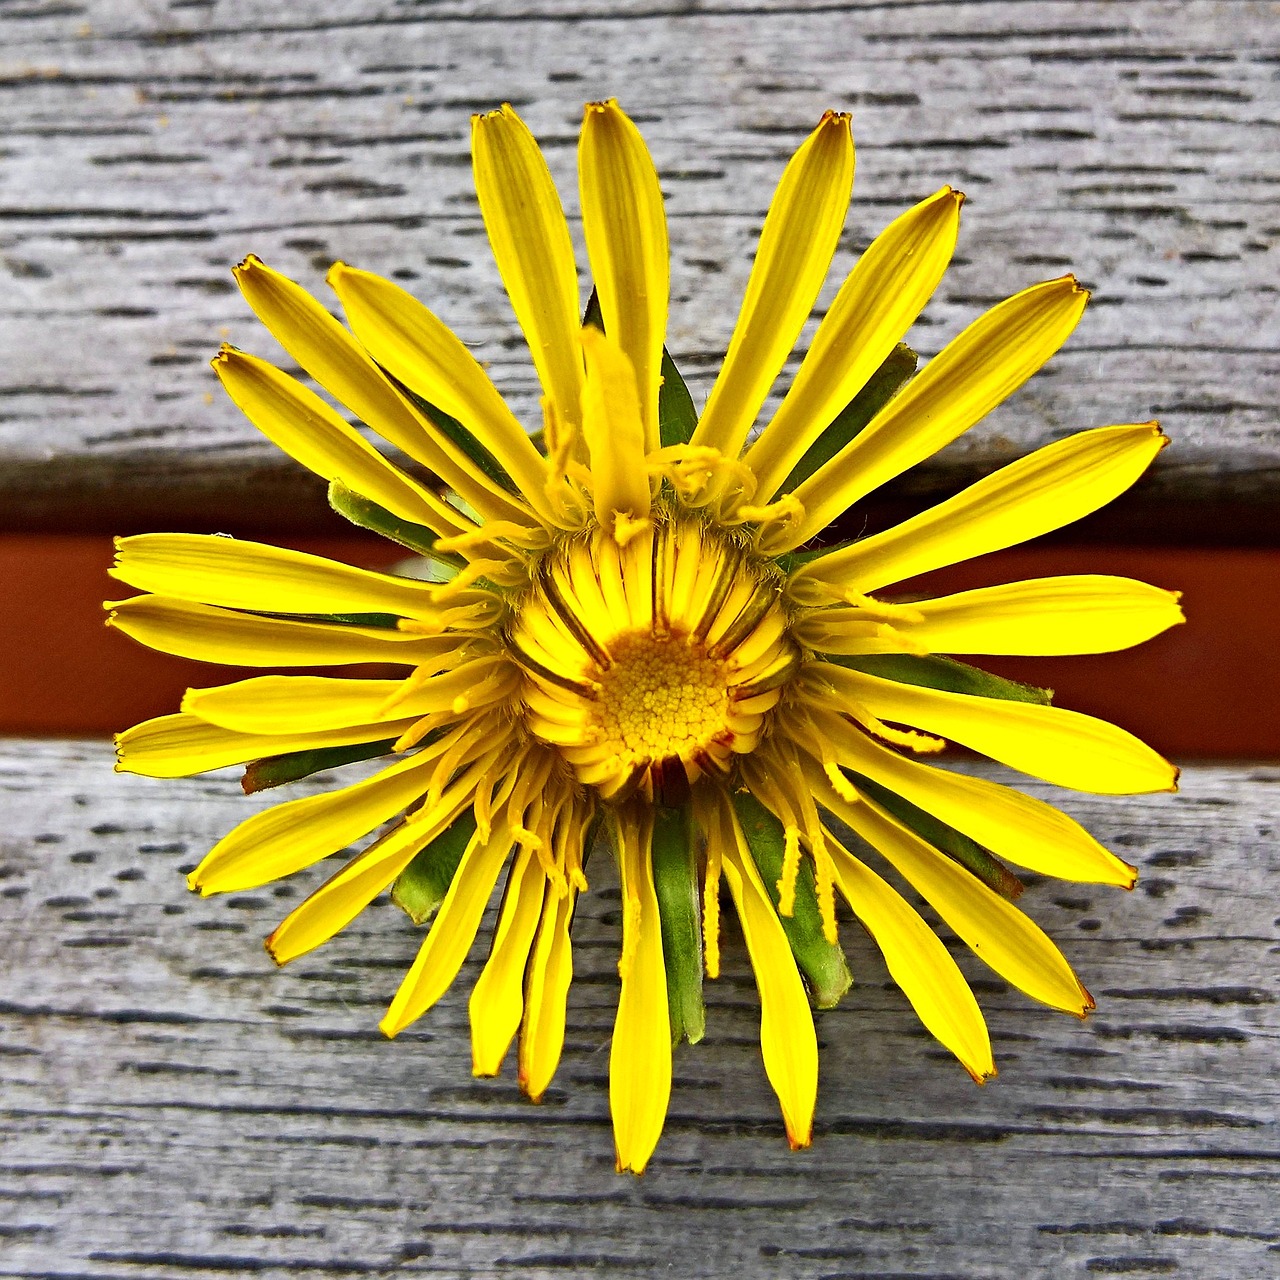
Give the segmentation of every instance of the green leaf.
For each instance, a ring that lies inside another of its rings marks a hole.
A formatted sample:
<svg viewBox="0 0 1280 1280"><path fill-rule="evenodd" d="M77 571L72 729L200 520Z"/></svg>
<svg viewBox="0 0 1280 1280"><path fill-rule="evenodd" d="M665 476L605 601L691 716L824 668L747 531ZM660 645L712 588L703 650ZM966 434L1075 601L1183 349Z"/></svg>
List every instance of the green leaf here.
<svg viewBox="0 0 1280 1280"><path fill-rule="evenodd" d="M292 782L318 772L363 760L391 754L396 740L392 738L374 742L299 751L259 759L246 766L242 782L243 791L247 794Z"/></svg>
<svg viewBox="0 0 1280 1280"><path fill-rule="evenodd" d="M340 481L334 479L329 486L328 499L332 509L358 527L374 532L450 569L452 576L464 563L461 557L435 550L437 535L430 529L403 519L343 485Z"/></svg>
<svg viewBox="0 0 1280 1280"><path fill-rule="evenodd" d="M493 482L512 493L519 492L513 480L485 445L463 424L437 407L392 376L386 369L378 366L399 391L443 433Z"/></svg>
<svg viewBox="0 0 1280 1280"><path fill-rule="evenodd" d="M469 808L419 853L397 879L392 889L391 900L409 915L414 924L421 925L429 920L445 897L463 855L476 830L475 812Z"/></svg>
<svg viewBox="0 0 1280 1280"><path fill-rule="evenodd" d="M1043 705L1050 705L1054 691L1003 678L952 658L935 655L895 654L872 655L824 655L825 660L844 667L889 680L948 692Z"/></svg>
<svg viewBox="0 0 1280 1280"><path fill-rule="evenodd" d="M665 345L662 352L661 370L662 382L660 387L658 404L660 441L663 447L688 443L697 425L698 417L694 402L685 382ZM596 292L593 288L584 315L583 326L591 325L604 333L604 325Z"/></svg>
<svg viewBox="0 0 1280 1280"><path fill-rule="evenodd" d="M673 1046L683 1038L692 1044L702 1040L705 1030L705 1010L702 985L703 969L701 918L697 870L688 810L655 807L652 846L652 864L657 894Z"/></svg>
<svg viewBox="0 0 1280 1280"><path fill-rule="evenodd" d="M802 860L797 878L793 916L778 916L798 965L806 979L818 1008L834 1008L853 982L843 951L825 939L817 900L813 868L807 860ZM781 875L784 857L784 836L782 823L749 792L738 792L731 798L750 850L776 908L779 898L776 884Z"/></svg>
<svg viewBox="0 0 1280 1280"><path fill-rule="evenodd" d="M844 773L860 791L935 848L964 867L995 892L1012 901L1022 893L1025 887L1022 881L991 853L969 837L895 793L866 777L845 768Z"/></svg>
<svg viewBox="0 0 1280 1280"><path fill-rule="evenodd" d="M814 442L797 463L780 488L780 494L792 491L844 448L876 415L915 373L919 358L916 352L904 343L898 343L858 393Z"/></svg>

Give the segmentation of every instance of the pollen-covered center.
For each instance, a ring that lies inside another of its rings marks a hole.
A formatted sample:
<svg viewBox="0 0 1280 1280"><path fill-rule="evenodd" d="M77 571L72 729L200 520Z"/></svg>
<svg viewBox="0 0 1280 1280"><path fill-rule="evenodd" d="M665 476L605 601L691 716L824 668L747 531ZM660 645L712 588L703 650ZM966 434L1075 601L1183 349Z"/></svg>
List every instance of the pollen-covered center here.
<svg viewBox="0 0 1280 1280"><path fill-rule="evenodd" d="M536 737L557 747L582 783L593 786L605 800L619 800L637 791L675 803L703 773L728 774L735 754L751 752L799 659L777 582L753 557L721 535L692 522L656 522L620 547L606 535L573 539L546 560L532 589L520 604L507 640L512 654L524 669L527 725Z"/></svg>
<svg viewBox="0 0 1280 1280"><path fill-rule="evenodd" d="M728 719L730 700L725 661L708 656L704 646L681 636L657 637L649 633L616 636L611 648L612 665L598 675L599 690L592 719L602 743L620 755L631 752L638 758L661 759L692 756L722 735L731 734Z"/></svg>

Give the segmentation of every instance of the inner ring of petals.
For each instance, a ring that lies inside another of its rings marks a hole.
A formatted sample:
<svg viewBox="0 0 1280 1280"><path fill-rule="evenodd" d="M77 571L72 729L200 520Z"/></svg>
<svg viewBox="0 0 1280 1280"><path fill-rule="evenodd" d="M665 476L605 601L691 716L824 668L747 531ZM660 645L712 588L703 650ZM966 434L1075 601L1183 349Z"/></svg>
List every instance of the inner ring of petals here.
<svg viewBox="0 0 1280 1280"><path fill-rule="evenodd" d="M768 716L800 662L800 650L789 634L789 617L781 602L779 581L744 549L694 523L659 518L621 547L605 536L572 540L546 559L529 593L518 605L508 639L509 650L523 669L526 723L534 736L558 748L577 776L607 801L619 801L636 793L669 804L680 803L698 777L729 774L734 756L754 749Z"/></svg>

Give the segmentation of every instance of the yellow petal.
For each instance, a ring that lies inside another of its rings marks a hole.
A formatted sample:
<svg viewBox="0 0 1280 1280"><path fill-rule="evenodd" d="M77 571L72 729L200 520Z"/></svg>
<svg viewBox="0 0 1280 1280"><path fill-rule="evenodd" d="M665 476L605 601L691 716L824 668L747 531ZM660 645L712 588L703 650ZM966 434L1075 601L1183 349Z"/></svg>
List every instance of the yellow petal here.
<svg viewBox="0 0 1280 1280"><path fill-rule="evenodd" d="M573 972L570 927L578 890L571 885L563 898L546 895L537 937L529 963L524 1014L519 1046L519 1075L521 1087L534 1102L540 1101L553 1077L561 1055L565 1034L567 998Z"/></svg>
<svg viewBox="0 0 1280 1280"><path fill-rule="evenodd" d="M413 725L412 718L377 724L349 723L323 732L260 734L248 734L221 728L189 714L173 714L144 721L116 736L117 771L157 778L173 778L187 776L284 753L393 739Z"/></svg>
<svg viewBox="0 0 1280 1280"><path fill-rule="evenodd" d="M627 531L634 532L635 522L647 518L650 504L650 484L645 468L645 443L639 413L635 376L619 345L590 325L581 330L581 343L588 367L582 407L584 431L590 455L596 515L601 527L613 532L620 542Z"/></svg>
<svg viewBox="0 0 1280 1280"><path fill-rule="evenodd" d="M533 136L510 105L505 103L501 109L472 117L472 156L477 194L493 253L544 389L566 421L579 423L583 371L578 339L580 316L578 281L571 239L559 197L546 162Z"/></svg>
<svg viewBox="0 0 1280 1280"><path fill-rule="evenodd" d="M639 822L624 816L619 822L621 836L618 852L623 902L623 959L620 965L622 981L610 1053L610 1101L618 1171L643 1172L662 1132L670 1096L672 1048L659 914L650 853L650 831L639 829Z"/></svg>
<svg viewBox="0 0 1280 1280"><path fill-rule="evenodd" d="M395 881L419 852L450 826L474 795L474 776L461 785L454 784L428 814L415 814L392 829L347 864L289 914L266 941L266 950L280 966L327 942Z"/></svg>
<svg viewBox="0 0 1280 1280"><path fill-rule="evenodd" d="M1178 772L1170 763L1130 733L1099 719L1062 708L969 695L915 686L823 663L822 674L837 689L848 694L881 720L905 724L968 746L1000 762L1060 786L1102 794L1132 794L1176 790Z"/></svg>
<svg viewBox="0 0 1280 1280"><path fill-rule="evenodd" d="M972 485L954 497L897 526L812 561L799 574L862 592L1019 543L1066 525L1106 504L1135 483L1168 440L1154 423L1104 427L1078 433L1037 450Z"/></svg>
<svg viewBox="0 0 1280 1280"><path fill-rule="evenodd" d="M218 842L188 878L188 886L204 895L253 888L291 874L345 848L405 808L424 792L435 762L430 756L418 755L401 759L371 778L344 788L288 801L251 816Z"/></svg>
<svg viewBox="0 0 1280 1280"><path fill-rule="evenodd" d="M379 1025L384 1034L392 1038L422 1015L448 990L472 945L484 911L511 846L512 836L505 819L496 820L487 842L479 831L466 848L449 888L414 962Z"/></svg>
<svg viewBox="0 0 1280 1280"><path fill-rule="evenodd" d="M545 514L549 506L544 489L548 475L544 462L485 372L461 341L432 313L404 290L381 277L336 263L327 278L341 300L354 333L368 353L394 377L437 408L460 421L488 449L535 511Z"/></svg>
<svg viewBox="0 0 1280 1280"><path fill-rule="evenodd" d="M784 551L799 546L827 526L838 515L878 487L928 457L966 431L1031 377L1066 340L1081 316L1088 294L1069 276L1029 288L988 311L948 344L845 448L794 491L806 512L773 550Z"/></svg>
<svg viewBox="0 0 1280 1280"><path fill-rule="evenodd" d="M810 1145L818 1079L818 1050L811 1010L789 943L771 899L743 837L735 815L728 814L724 820L732 825L722 843L722 870L733 897L754 972L761 1003L761 1047L766 1073L778 1098L791 1148L796 1149Z"/></svg>
<svg viewBox="0 0 1280 1280"><path fill-rule="evenodd" d="M871 243L847 278L818 329L814 341L777 413L745 457L759 481L753 502L767 503L820 434L858 393L912 325L942 277L954 251L963 196L948 186L896 219Z"/></svg>
<svg viewBox="0 0 1280 1280"><path fill-rule="evenodd" d="M429 617L435 612L431 600L432 588L421 582L353 567L310 554L217 535L166 533L139 535L115 539L117 557L110 575L140 590L230 608L297 614L383 612L408 617Z"/></svg>
<svg viewBox="0 0 1280 1280"><path fill-rule="evenodd" d="M605 331L619 345L635 372L647 451L660 447L657 404L669 294L668 237L662 196L654 166L639 131L613 99L586 106L579 148L579 175L583 228Z"/></svg>
<svg viewBox="0 0 1280 1280"><path fill-rule="evenodd" d="M1185 620L1178 603L1179 595L1132 579L1099 575L1073 575L1014 582L911 603L924 620L894 624L904 637L934 653L963 654L1058 655L1103 653L1124 649L1143 642Z"/></svg>
<svg viewBox="0 0 1280 1280"><path fill-rule="evenodd" d="M722 366L691 442L716 448L728 456L737 456L765 399L814 306L837 245L846 214L854 178L854 149L847 114L828 111L788 164L770 204L742 307Z"/></svg>
<svg viewBox="0 0 1280 1280"><path fill-rule="evenodd" d="M1133 887L1137 871L1110 853L1070 817L1048 804L1003 785L915 762L874 742L868 735L835 716L822 717L822 728L830 737L842 763L878 783L960 831L1000 857L1037 872L1066 880Z"/></svg>
<svg viewBox="0 0 1280 1280"><path fill-rule="evenodd" d="M491 953L473 989L469 1004L472 1035L473 1074L480 1077L497 1075L509 1047L519 1027L524 1009L524 982L531 949L542 913L547 884L541 865L531 848L519 852L509 875L501 913L495 932Z"/></svg>
<svg viewBox="0 0 1280 1280"><path fill-rule="evenodd" d="M187 690L181 709L223 727L245 733L322 731L356 723L370 725L409 717L414 718L449 708L457 697L464 696L499 666L493 659L482 659L420 683L406 684L403 680L347 679L313 676L261 676L213 688Z"/></svg>
<svg viewBox="0 0 1280 1280"><path fill-rule="evenodd" d="M455 636L425 638L394 629L305 622L261 617L165 596L145 595L107 604L108 624L147 646L191 659L240 666L286 666L331 665L371 662L413 665L430 662L457 645Z"/></svg>
<svg viewBox="0 0 1280 1280"><path fill-rule="evenodd" d="M435 473L486 518L531 523L530 512L511 495L495 488L472 461L401 395L351 335L317 300L295 283L250 255L233 273L247 301L273 335L306 372L381 436ZM460 531L470 523L455 512Z"/></svg>
<svg viewBox="0 0 1280 1280"><path fill-rule="evenodd" d="M828 847L831 853L837 886L882 951L891 976L909 1000L924 1026L951 1052L978 1083L995 1074L989 1036L983 1016L969 986L946 947L915 910L893 888L827 834Z"/></svg>
<svg viewBox="0 0 1280 1280"><path fill-rule="evenodd" d="M257 428L287 454L328 481L338 481L405 520L425 525L443 536L460 532L469 526L454 509L399 470L367 442L316 394L263 360L225 346L211 364L230 397Z"/></svg>
<svg viewBox="0 0 1280 1280"><path fill-rule="evenodd" d="M836 799L831 808L859 836L879 851L931 905L946 924L992 969L1028 995L1058 1009L1081 1016L1094 1007L1092 999L1075 976L1061 952L1033 921L955 862L940 853L865 798L855 805Z"/></svg>

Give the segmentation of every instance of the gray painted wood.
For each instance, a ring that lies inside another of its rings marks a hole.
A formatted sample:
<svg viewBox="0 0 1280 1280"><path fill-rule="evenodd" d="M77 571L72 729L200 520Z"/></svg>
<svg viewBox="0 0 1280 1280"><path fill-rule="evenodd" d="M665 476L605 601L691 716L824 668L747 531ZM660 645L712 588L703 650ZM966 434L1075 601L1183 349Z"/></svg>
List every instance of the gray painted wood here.
<svg viewBox="0 0 1280 1280"><path fill-rule="evenodd" d="M272 7L241 0L22 1L0 6L0 268L0 516L8 527L311 527L322 517L319 490L278 457L217 391L206 363L222 336L267 355L274 349L234 292L228 268L250 250L323 291L323 270L338 256L405 281L469 340L526 421L537 419L532 373L483 240L468 159L468 113L510 99L540 135L572 210L575 137L583 99L615 94L641 123L663 174L673 232L674 288L671 345L698 391L705 392L732 325L766 202L785 159L828 105L853 110L860 155L855 200L833 282L875 231L908 204L950 181L969 194L958 259L915 337L929 353L989 303L1035 280L1073 270L1098 292L1076 336L1041 376L940 461L918 469L895 491L916 500L938 494L1032 446L1085 426L1159 416L1176 442L1134 501L1148 525L1197 510L1202 534L1230 515L1229 537L1273 537L1280 528L1280 442L1276 434L1276 8L1265 2L997 0L849 2L477 0L321 0Z"/></svg>
<svg viewBox="0 0 1280 1280"><path fill-rule="evenodd" d="M469 1078L464 981L425 1020L393 1045L374 1026L415 947L415 931L393 906L379 905L318 954L277 972L257 942L321 872L277 888L203 901L187 894L179 873L264 797L245 800L230 773L174 783L113 776L104 744L7 742L0 751L6 821L0 843L0 1044L5 1080L0 1108L0 1272L7 1276L143 1278L247 1275L640 1276L973 1277L1169 1274L1237 1280L1280 1272L1277 983L1280 768L1189 768L1182 794L1123 801L1068 796L1067 807L1142 870L1135 893L1037 881L1022 901L1061 943L1100 1005L1085 1024L1033 1005L960 956L989 1016L1001 1076L981 1090L919 1028L867 940L851 926L844 932L858 984L839 1010L818 1015L823 1057L816 1145L790 1154L758 1059L756 1001L739 943L727 946L725 978L711 987L708 1040L678 1052L670 1121L644 1179L614 1175L605 1083L618 935L616 887L601 867L579 913L566 1059L544 1105L526 1104L509 1074L489 1083Z"/></svg>

